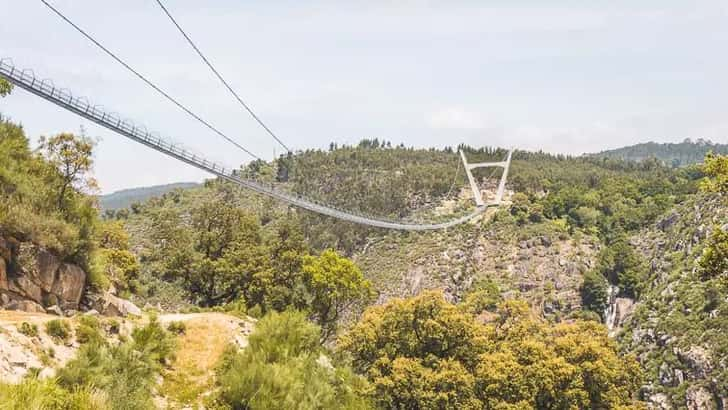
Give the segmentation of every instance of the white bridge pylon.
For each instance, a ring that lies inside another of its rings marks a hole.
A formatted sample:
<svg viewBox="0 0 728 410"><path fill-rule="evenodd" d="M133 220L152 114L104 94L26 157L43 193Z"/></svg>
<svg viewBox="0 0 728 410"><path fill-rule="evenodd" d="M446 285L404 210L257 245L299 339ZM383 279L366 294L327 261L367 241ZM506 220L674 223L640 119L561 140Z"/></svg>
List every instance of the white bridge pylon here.
<svg viewBox="0 0 728 410"><path fill-rule="evenodd" d="M493 205L500 205L504 192L512 155L514 149L510 149L508 153L505 161L497 162L486 162L469 164L463 151L459 150L463 165L471 187L476 205L479 207L485 206L480 189L471 171L472 169L490 167L502 167L503 171L496 193Z"/></svg>

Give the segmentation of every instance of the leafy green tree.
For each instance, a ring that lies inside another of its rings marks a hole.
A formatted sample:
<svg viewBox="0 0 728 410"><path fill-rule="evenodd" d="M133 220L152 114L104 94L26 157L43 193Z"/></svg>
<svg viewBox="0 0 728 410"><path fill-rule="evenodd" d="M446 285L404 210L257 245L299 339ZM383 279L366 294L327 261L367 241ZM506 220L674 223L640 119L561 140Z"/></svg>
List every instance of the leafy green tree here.
<svg viewBox="0 0 728 410"><path fill-rule="evenodd" d="M583 283L580 288L580 292L582 301L582 306L586 309L603 316L603 315L608 304L608 283L604 276L600 273L591 270L585 273Z"/></svg>
<svg viewBox="0 0 728 410"><path fill-rule="evenodd" d="M128 291L135 292L139 289L138 277L140 269L140 264L135 254L129 250L129 237L121 221L105 220L96 224L95 240L98 246L92 253L92 259L90 275L90 285L100 290L106 289L110 281L122 292Z"/></svg>
<svg viewBox="0 0 728 410"><path fill-rule="evenodd" d="M718 226L713 232L704 251L699 260L699 264L703 277L708 278L712 278L720 276L728 276L728 233Z"/></svg>
<svg viewBox="0 0 728 410"><path fill-rule="evenodd" d="M620 357L604 326L593 322L578 322L571 324L549 325L530 312L527 303L512 300L499 304L496 319L486 324L478 323L474 316L445 301L440 292L428 292L414 298L391 301L385 305L370 308L353 328L339 340L339 348L352 356L354 369L367 375L373 387L372 398L378 406L385 408L450 409L470 408L477 409L537 408L542 409L590 408L640 408L632 398L642 382L638 364L633 357Z"/></svg>
<svg viewBox="0 0 728 410"><path fill-rule="evenodd" d="M710 153L705 157L705 161L702 170L706 176L701 183L701 187L704 191L720 193L724 195L728 192L728 155L717 155Z"/></svg>
<svg viewBox="0 0 728 410"><path fill-rule="evenodd" d="M713 231L706 247L699 261L702 274L704 278L711 278L728 274L728 232L721 227L716 227ZM702 169L706 176L701 185L702 190L708 192L714 192L725 196L728 192L728 156L709 153L706 157Z"/></svg>
<svg viewBox="0 0 728 410"><path fill-rule="evenodd" d="M98 217L94 199L85 195L75 187L67 185L67 175L62 172L58 162L51 161L41 155L35 155L30 149L28 139L21 127L8 121L0 119L0 188L0 225L4 232L22 240L28 240L53 251L66 260L78 263L86 267L90 252L93 248L92 238L94 230L94 225ZM65 192L60 196L65 185ZM60 200L62 208L58 207Z"/></svg>
<svg viewBox="0 0 728 410"><path fill-rule="evenodd" d="M625 295L634 298L638 296L643 285L644 271L643 263L630 244L625 236L620 236L600 251L597 263L597 270L612 284L620 287L620 292Z"/></svg>
<svg viewBox="0 0 728 410"><path fill-rule="evenodd" d="M97 185L94 179L89 175L92 169L93 163L92 154L95 142L84 136L79 136L69 133L62 133L49 138L41 137L39 149L50 164L57 168L60 174L59 185L57 189L57 198L56 202L59 210L67 211L68 192L75 188L80 191L84 189L95 190Z"/></svg>
<svg viewBox="0 0 728 410"><path fill-rule="evenodd" d="M303 270L310 288L311 296L311 310L316 321L321 325L324 340L335 332L337 322L343 312L356 303L366 301L372 294L371 283L365 279L360 269L351 260L339 256L334 250L328 249L319 256L305 256L303 264Z"/></svg>

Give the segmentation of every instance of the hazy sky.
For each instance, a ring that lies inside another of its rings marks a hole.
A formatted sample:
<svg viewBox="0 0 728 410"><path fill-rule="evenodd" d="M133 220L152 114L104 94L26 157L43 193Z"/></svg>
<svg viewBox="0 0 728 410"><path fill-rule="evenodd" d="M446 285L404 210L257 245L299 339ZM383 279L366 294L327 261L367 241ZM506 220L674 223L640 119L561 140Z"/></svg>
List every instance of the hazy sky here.
<svg viewBox="0 0 728 410"><path fill-rule="evenodd" d="M649 140L670 141L701 137L728 143L728 2L723 1L550 1L472 1L310 1L165 0L165 4L232 85L282 139L296 149L328 146L329 142L352 143L364 137L377 137L414 146L494 145L579 154ZM0 57L11 57L16 66L34 69L35 73L167 136L229 165L249 159L154 93L35 0L1 0ZM198 58L152 0L54 0L50 2L159 85L258 155L268 158L282 151L237 105ZM83 120L19 89L0 102L0 112L22 123L31 137L86 127L88 134L101 139L96 154L96 173L104 193L128 187L201 179L206 175Z"/></svg>

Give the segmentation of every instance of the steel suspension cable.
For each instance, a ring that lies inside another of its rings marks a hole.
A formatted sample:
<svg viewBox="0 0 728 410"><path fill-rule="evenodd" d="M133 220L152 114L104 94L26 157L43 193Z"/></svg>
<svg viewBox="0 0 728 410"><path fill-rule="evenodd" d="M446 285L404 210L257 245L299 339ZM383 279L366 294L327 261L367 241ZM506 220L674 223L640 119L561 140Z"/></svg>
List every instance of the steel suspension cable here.
<svg viewBox="0 0 728 410"><path fill-rule="evenodd" d="M161 0L156 0L156 2L182 35L203 61L238 102L263 129L276 141L290 153L291 149L275 134L242 99L223 77L202 52L167 9Z"/></svg>
<svg viewBox="0 0 728 410"><path fill-rule="evenodd" d="M262 160L262 159L244 147L193 112L187 107L178 101L137 71L115 54L108 49L55 8L45 0L39 0L58 16L95 45L133 74L168 100L209 129L255 159Z"/></svg>

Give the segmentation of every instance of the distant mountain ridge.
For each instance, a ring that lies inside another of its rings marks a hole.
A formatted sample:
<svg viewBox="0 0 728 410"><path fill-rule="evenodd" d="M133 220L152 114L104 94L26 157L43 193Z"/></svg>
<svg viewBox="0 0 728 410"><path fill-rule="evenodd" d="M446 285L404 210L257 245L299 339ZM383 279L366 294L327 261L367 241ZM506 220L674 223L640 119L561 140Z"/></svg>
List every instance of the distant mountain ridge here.
<svg viewBox="0 0 728 410"><path fill-rule="evenodd" d="M650 142L633 145L610 150L606 150L595 154L591 156L621 159L629 161L641 161L651 158L655 158L670 166L676 167L685 166L702 162L706 154L711 151L720 154L728 154L728 144L715 143L709 140L700 138L696 140L686 139L678 143L662 143Z"/></svg>
<svg viewBox="0 0 728 410"><path fill-rule="evenodd" d="M160 196L176 189L183 189L192 188L200 185L199 183L189 182L175 183L145 187L126 189L114 192L110 194L99 196L99 202L102 210L114 210L127 208L136 202L143 202L153 197Z"/></svg>

